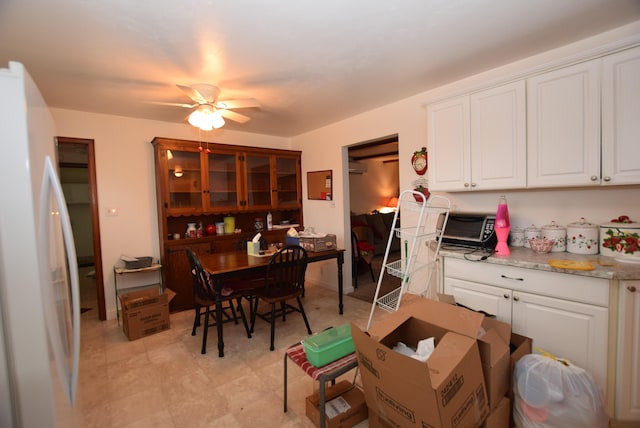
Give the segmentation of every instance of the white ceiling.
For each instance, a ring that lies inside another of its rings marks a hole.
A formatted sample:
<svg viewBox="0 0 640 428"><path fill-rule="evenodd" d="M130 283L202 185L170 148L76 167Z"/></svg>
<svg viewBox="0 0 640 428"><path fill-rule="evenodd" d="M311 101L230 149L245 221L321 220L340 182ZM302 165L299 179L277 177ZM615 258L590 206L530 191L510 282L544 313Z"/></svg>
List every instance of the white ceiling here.
<svg viewBox="0 0 640 428"><path fill-rule="evenodd" d="M188 111L179 107L158 106L152 102L190 102L174 84L213 83L222 89L221 99L254 97L261 102L262 108L237 110L253 119L242 125L227 121L228 129L283 136L293 136L488 69L593 35L640 19L640 0L218 0L0 0L0 68L10 60L23 62L51 107L175 122L184 121Z"/></svg>

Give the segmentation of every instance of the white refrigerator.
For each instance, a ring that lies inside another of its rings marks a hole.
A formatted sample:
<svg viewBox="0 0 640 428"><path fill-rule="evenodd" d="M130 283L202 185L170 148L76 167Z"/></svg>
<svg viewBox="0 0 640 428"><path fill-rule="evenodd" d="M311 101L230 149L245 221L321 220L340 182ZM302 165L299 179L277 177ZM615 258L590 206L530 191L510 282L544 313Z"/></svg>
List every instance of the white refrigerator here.
<svg viewBox="0 0 640 428"><path fill-rule="evenodd" d="M65 202L57 175L54 122L41 94L21 63L10 62L7 68L0 68L0 226L0 427L49 427L66 425L73 408L78 375L80 331L78 274L74 243Z"/></svg>

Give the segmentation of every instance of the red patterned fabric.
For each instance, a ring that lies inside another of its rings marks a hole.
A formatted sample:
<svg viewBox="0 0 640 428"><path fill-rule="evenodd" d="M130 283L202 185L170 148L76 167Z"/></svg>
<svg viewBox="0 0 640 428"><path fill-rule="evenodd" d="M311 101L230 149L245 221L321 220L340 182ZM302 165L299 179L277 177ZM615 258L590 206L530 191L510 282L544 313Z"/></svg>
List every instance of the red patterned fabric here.
<svg viewBox="0 0 640 428"><path fill-rule="evenodd" d="M304 345L301 343L293 346L287 349L286 352L290 359L303 369L307 375L308 375L314 380L318 380L321 375L332 371L357 359L355 352L347 355L322 367L315 367L308 362L304 349Z"/></svg>
<svg viewBox="0 0 640 428"><path fill-rule="evenodd" d="M368 242L364 241L358 241L358 249L361 251L366 252L370 252L375 251L375 249L374 245Z"/></svg>

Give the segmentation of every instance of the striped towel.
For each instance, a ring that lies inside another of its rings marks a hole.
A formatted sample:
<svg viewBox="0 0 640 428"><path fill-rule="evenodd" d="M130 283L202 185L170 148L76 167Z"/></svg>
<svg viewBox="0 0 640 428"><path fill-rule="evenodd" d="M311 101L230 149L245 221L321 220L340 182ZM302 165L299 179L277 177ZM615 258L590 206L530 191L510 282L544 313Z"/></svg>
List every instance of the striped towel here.
<svg viewBox="0 0 640 428"><path fill-rule="evenodd" d="M306 374L314 380L318 380L321 375L331 372L344 365L352 362L357 359L355 352L347 355L339 359L320 367L316 367L307 361L303 343L299 343L288 348L286 352L289 358L304 370Z"/></svg>

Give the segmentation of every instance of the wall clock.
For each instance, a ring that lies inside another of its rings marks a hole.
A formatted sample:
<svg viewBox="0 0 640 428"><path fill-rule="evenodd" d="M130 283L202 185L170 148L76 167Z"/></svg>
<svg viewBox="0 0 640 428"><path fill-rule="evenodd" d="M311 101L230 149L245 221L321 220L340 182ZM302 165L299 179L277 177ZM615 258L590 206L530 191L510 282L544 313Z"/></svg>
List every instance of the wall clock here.
<svg viewBox="0 0 640 428"><path fill-rule="evenodd" d="M428 166L428 159L427 154L426 147L422 147L420 151L415 151L411 159L411 163L414 169L418 175L424 175L427 170Z"/></svg>

